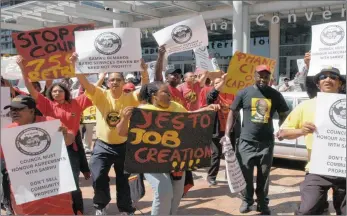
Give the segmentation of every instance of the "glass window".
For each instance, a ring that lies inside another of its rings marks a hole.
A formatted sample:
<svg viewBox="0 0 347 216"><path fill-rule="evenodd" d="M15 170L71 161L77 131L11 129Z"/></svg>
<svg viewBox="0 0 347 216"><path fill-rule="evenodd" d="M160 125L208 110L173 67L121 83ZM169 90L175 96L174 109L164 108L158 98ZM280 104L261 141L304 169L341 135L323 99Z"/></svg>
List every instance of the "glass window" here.
<svg viewBox="0 0 347 216"><path fill-rule="evenodd" d="M294 100L293 98L285 97L284 98L289 108L289 111L287 112L288 114L293 110L293 106ZM278 120L279 118L278 114L279 113L275 112L273 118L274 120Z"/></svg>

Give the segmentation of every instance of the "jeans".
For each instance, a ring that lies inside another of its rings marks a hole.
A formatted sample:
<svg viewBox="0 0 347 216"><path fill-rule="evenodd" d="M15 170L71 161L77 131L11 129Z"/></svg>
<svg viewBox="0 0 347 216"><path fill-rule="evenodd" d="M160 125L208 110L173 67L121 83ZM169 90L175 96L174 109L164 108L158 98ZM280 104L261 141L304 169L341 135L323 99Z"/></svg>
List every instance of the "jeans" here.
<svg viewBox="0 0 347 216"><path fill-rule="evenodd" d="M154 192L154 196L153 198L151 215L175 215L177 211L181 199L183 195L184 190L185 176L185 172L180 180L172 180L170 173L145 173L144 176L151 186Z"/></svg>

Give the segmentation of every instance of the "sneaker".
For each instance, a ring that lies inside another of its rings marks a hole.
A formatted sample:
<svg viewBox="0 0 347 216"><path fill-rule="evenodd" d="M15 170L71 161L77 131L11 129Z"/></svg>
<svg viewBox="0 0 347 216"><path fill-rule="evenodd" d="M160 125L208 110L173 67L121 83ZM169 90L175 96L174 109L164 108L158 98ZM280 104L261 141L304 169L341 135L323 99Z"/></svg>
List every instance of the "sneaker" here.
<svg viewBox="0 0 347 216"><path fill-rule="evenodd" d="M271 211L267 205L263 207L260 207L260 205L257 205L257 209L255 209L259 212L261 212L261 215L271 215Z"/></svg>
<svg viewBox="0 0 347 216"><path fill-rule="evenodd" d="M122 215L134 215L134 214L136 210L136 208L132 207L131 208L131 209L126 210L120 209L121 216Z"/></svg>
<svg viewBox="0 0 347 216"><path fill-rule="evenodd" d="M96 209L95 215L107 215L106 208L102 208L104 209Z"/></svg>
<svg viewBox="0 0 347 216"><path fill-rule="evenodd" d="M211 186L216 186L217 184L216 180L211 179L207 179L207 181L210 187Z"/></svg>
<svg viewBox="0 0 347 216"><path fill-rule="evenodd" d="M239 212L242 213L247 213L251 211L251 206L253 205L248 204L248 203L243 201L239 209Z"/></svg>

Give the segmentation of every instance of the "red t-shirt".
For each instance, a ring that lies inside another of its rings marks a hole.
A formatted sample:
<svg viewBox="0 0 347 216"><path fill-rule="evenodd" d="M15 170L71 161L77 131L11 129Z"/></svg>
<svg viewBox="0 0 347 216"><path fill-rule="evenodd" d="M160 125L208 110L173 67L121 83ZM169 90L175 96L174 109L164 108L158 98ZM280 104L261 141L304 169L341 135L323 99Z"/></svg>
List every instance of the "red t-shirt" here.
<svg viewBox="0 0 347 216"><path fill-rule="evenodd" d="M221 108L217 113L220 125L220 131L225 131L226 124L228 115L230 109L229 109L231 105L234 100L234 96L233 94L225 93L219 93L217 100L216 99L215 104L220 104Z"/></svg>
<svg viewBox="0 0 347 216"><path fill-rule="evenodd" d="M76 136L79 129L81 116L84 110L88 107L92 105L91 99L90 101L85 94L81 95L74 99L73 99L68 103L60 104L54 101L50 101L49 99L45 97L41 94L38 94L37 101L37 107L44 116L50 116L60 120L65 127Z"/></svg>
<svg viewBox="0 0 347 216"><path fill-rule="evenodd" d="M199 100L200 92L202 88L200 87L200 83L195 83L191 86L187 86L189 85L186 83L184 83L178 87L178 89L181 93L182 94L185 101L187 110L190 111L194 111L199 109Z"/></svg>
<svg viewBox="0 0 347 216"><path fill-rule="evenodd" d="M180 104L186 108L185 100L184 99L181 92L176 88L169 85L168 87L172 97L172 100Z"/></svg>
<svg viewBox="0 0 347 216"><path fill-rule="evenodd" d="M208 92L212 90L213 86L204 86L201 91L200 93L199 100L199 104L200 108L203 107L207 106L207 100L206 95L207 97Z"/></svg>

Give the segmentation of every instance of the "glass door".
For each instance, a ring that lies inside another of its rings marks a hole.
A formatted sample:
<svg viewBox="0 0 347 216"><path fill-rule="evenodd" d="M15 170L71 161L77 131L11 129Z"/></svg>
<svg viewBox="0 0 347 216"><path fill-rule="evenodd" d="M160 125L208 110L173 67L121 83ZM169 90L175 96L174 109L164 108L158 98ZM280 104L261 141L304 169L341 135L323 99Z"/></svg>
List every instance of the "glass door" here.
<svg viewBox="0 0 347 216"><path fill-rule="evenodd" d="M287 60L286 77L290 78L290 80L294 79L295 76L298 71L299 71L297 63L297 59L303 59L303 56L290 56L286 57Z"/></svg>

